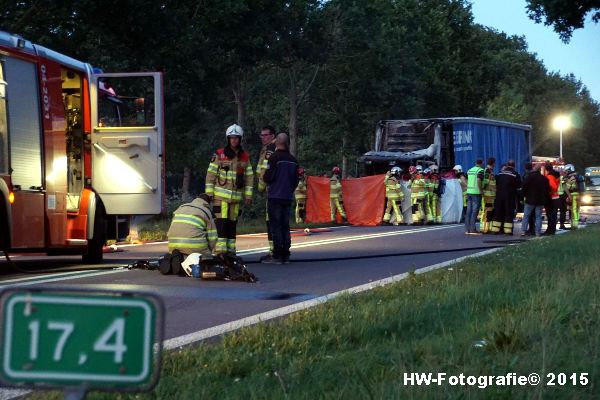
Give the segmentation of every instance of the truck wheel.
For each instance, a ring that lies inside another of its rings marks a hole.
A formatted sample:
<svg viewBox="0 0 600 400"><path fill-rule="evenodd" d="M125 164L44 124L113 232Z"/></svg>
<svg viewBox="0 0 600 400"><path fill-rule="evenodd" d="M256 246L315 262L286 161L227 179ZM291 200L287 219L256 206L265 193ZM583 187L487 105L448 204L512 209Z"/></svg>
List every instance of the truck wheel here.
<svg viewBox="0 0 600 400"><path fill-rule="evenodd" d="M88 240L87 253L82 256L82 261L87 264L97 264L102 262L103 258L103 248L106 242L107 235L107 220L103 205L99 202L94 219L94 233L93 238Z"/></svg>

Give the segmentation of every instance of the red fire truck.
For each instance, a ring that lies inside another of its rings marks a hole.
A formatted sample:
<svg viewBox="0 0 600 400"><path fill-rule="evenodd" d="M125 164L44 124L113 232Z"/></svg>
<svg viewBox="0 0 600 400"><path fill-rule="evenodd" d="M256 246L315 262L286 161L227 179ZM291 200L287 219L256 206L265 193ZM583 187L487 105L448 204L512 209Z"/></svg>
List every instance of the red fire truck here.
<svg viewBox="0 0 600 400"><path fill-rule="evenodd" d="M85 262L95 263L102 260L102 248L107 239L116 236L117 221L136 215L161 213L164 202L164 118L162 74L156 73L102 74L90 65L30 42L18 36L0 31L0 250L6 252L44 252L48 254L82 254Z"/></svg>

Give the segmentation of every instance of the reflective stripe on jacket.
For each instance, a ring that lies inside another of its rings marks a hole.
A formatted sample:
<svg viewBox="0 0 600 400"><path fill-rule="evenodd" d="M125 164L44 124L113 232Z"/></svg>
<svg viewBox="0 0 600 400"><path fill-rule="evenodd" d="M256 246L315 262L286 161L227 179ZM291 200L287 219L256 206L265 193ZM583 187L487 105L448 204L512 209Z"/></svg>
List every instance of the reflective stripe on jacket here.
<svg viewBox="0 0 600 400"><path fill-rule="evenodd" d="M297 187L295 191L295 199L298 200L303 200L307 198L307 188L306 179L304 178L300 179Z"/></svg>
<svg viewBox="0 0 600 400"><path fill-rule="evenodd" d="M476 194L480 196L481 192L478 185L478 177L483 174L483 167L475 166L468 170L467 175L467 194Z"/></svg>
<svg viewBox="0 0 600 400"><path fill-rule="evenodd" d="M393 200L403 199L404 195L400 184L395 176L387 176L385 180L386 192L386 198Z"/></svg>
<svg viewBox="0 0 600 400"><path fill-rule="evenodd" d="M212 251L216 245L217 237L217 232L213 216L207 202L200 198L196 198L192 202L181 205L175 212L169 229L167 234L169 251L176 249L180 250L184 254L208 252Z"/></svg>
<svg viewBox="0 0 600 400"><path fill-rule="evenodd" d="M252 166L249 160L249 155L246 151L242 151L232 158L228 158L225 153L225 149L220 148L213 156L208 168L206 179L205 192L210 196L214 196L215 200L224 201L228 203L238 203L242 201L242 198L248 199L252 198L254 174Z"/></svg>

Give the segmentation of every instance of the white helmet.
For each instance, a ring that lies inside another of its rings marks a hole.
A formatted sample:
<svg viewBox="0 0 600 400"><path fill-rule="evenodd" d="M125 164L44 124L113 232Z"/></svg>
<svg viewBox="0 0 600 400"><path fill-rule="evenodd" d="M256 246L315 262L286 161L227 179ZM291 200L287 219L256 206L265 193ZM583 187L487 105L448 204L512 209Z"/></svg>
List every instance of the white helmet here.
<svg viewBox="0 0 600 400"><path fill-rule="evenodd" d="M230 138L228 137L233 136L243 137L243 131L242 127L236 124L232 124L234 125L229 126L226 131L226 138Z"/></svg>
<svg viewBox="0 0 600 400"><path fill-rule="evenodd" d="M463 171L463 169L461 165L455 165L453 168L454 171L458 173L462 173Z"/></svg>
<svg viewBox="0 0 600 400"><path fill-rule="evenodd" d="M391 174L394 175L400 175L402 173L402 169L400 167L396 166L394 166L390 171Z"/></svg>
<svg viewBox="0 0 600 400"><path fill-rule="evenodd" d="M431 168L427 167L429 168L426 168L423 172L423 173L428 174L432 173L431 172Z"/></svg>
<svg viewBox="0 0 600 400"><path fill-rule="evenodd" d="M423 170L423 169L422 165L417 165L416 168L418 172L422 172Z"/></svg>
<svg viewBox="0 0 600 400"><path fill-rule="evenodd" d="M430 169L432 173L437 173L439 170L438 166L434 164L430 166Z"/></svg>
<svg viewBox="0 0 600 400"><path fill-rule="evenodd" d="M574 172L575 170L574 166L572 164L569 164L565 165L564 169L565 171Z"/></svg>

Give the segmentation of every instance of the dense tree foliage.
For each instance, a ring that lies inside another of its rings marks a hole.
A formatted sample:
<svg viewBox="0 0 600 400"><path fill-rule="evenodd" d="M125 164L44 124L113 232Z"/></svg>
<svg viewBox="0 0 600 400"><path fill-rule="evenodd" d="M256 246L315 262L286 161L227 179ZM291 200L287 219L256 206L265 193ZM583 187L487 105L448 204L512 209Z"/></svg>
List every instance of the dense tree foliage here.
<svg viewBox="0 0 600 400"><path fill-rule="evenodd" d="M579 28L583 28L586 16L590 13L592 21L596 22L600 22L600 0L595 0L527 0L527 4L528 13L531 19L538 23L544 22L545 25L552 25L563 41L568 42L570 39L574 30Z"/></svg>
<svg viewBox="0 0 600 400"><path fill-rule="evenodd" d="M294 135L293 149L311 174L322 174L337 164L353 175L355 158L372 148L375 124L379 119L457 116L489 117L534 125L534 155L554 155L558 153L558 133L551 128L551 118L558 113L571 113L576 124L564 137L564 157L579 167L600 163L600 147L591 145L600 133L600 105L592 99L584 85L574 77L549 73L537 57L528 51L525 38L507 35L474 23L468 0L297 0L213 0L199 1L119 0L95 1L21 0L17 2L6 1L0 13L0 28L110 71L161 70L166 77L167 158L171 189L200 190L211 152L225 142L224 133L226 126L238 120L246 130L245 143L256 159L260 145L258 134L262 125L271 124ZM530 0L530 10L549 10L546 5L560 2Z"/></svg>

